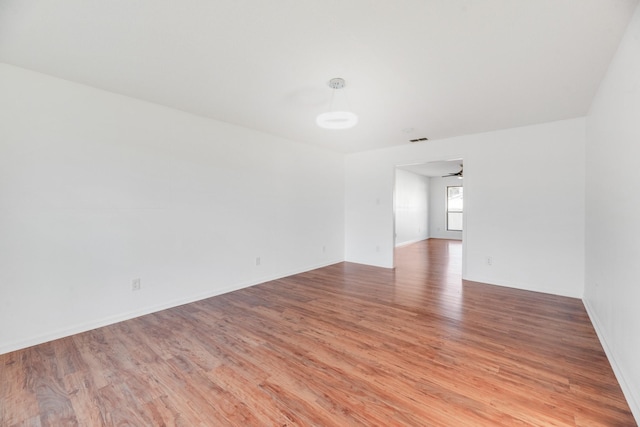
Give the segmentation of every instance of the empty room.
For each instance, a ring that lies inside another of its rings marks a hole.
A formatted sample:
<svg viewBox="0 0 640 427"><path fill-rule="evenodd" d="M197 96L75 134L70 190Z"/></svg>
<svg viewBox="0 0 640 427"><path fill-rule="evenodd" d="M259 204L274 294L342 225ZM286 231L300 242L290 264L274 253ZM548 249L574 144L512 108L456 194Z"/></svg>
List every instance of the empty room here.
<svg viewBox="0 0 640 427"><path fill-rule="evenodd" d="M636 426L640 417L640 177L640 8L638 0L348 0L74 1L0 0L0 426Z"/></svg>

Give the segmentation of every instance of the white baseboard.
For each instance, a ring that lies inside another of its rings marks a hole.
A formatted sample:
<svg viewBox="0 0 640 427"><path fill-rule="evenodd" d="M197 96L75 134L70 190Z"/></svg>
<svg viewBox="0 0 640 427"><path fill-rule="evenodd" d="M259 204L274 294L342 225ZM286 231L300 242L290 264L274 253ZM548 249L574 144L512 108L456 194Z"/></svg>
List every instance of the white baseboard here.
<svg viewBox="0 0 640 427"><path fill-rule="evenodd" d="M607 343L604 328L600 322L591 304L585 299L582 300L592 324L608 359L620 386L632 412L638 424L640 425L640 397L636 394L637 392L630 386L626 380L623 372L616 360L615 355Z"/></svg>
<svg viewBox="0 0 640 427"><path fill-rule="evenodd" d="M520 282L516 283L505 281L497 281L492 278L480 276L470 276L465 274L462 278L464 280L486 284L522 290L542 293L579 299L582 299L583 294L581 293L572 292L571 290L554 288L544 288L536 285Z"/></svg>
<svg viewBox="0 0 640 427"><path fill-rule="evenodd" d="M217 288L208 292L171 301L154 306L142 308L138 310L118 314L80 324L39 335L7 343L0 344L0 355L58 339L106 326L152 313L201 300L278 279L324 267L338 263L344 260L335 260L324 263L293 271L283 273L268 277L264 277L247 282L240 283L221 288Z"/></svg>
<svg viewBox="0 0 640 427"><path fill-rule="evenodd" d="M395 244L396 249L397 248L413 244L414 243L420 242L428 239L428 237L423 237L425 238L421 238L409 241L402 242Z"/></svg>

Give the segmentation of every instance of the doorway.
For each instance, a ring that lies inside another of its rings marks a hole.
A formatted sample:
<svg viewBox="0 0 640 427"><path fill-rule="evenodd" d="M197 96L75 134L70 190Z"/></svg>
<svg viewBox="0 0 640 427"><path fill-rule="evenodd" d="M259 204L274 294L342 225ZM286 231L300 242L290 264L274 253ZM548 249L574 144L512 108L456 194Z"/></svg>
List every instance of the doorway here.
<svg viewBox="0 0 640 427"><path fill-rule="evenodd" d="M452 160L427 162L423 163L397 166L395 175L394 198L394 265L397 264L395 253L395 249L429 239L444 239L462 241L464 230L464 176L463 169L464 163L461 158Z"/></svg>

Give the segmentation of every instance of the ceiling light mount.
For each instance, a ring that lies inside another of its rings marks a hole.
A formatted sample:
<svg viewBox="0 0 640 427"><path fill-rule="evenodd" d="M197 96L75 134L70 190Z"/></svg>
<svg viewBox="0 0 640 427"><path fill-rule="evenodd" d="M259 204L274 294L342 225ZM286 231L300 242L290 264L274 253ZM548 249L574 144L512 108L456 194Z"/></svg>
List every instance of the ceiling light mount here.
<svg viewBox="0 0 640 427"><path fill-rule="evenodd" d="M344 79L340 78L333 78L328 82L328 86L333 89L342 89L345 87L345 83Z"/></svg>
<svg viewBox="0 0 640 427"><path fill-rule="evenodd" d="M316 119L316 124L320 127L326 129L331 129L335 130L340 129L347 129L356 125L358 121L357 115L350 111L348 107L348 100L344 91L342 91L344 109L334 109L334 96L337 90L343 90L346 84L344 79L340 78L332 78L327 84L332 90L330 102L329 111L318 115Z"/></svg>

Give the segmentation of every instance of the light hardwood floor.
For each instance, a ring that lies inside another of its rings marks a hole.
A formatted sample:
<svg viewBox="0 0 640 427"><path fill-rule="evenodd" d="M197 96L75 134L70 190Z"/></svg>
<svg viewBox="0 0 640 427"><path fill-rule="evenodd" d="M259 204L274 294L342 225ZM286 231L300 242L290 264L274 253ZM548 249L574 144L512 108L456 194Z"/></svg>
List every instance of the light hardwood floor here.
<svg viewBox="0 0 640 427"><path fill-rule="evenodd" d="M223 295L0 356L0 425L59 426L73 425L162 426L282 426L305 425L330 426L374 425L387 426L631 426L636 425L580 300L461 281L461 244L457 241L429 240L398 249L396 270L342 263Z"/></svg>

